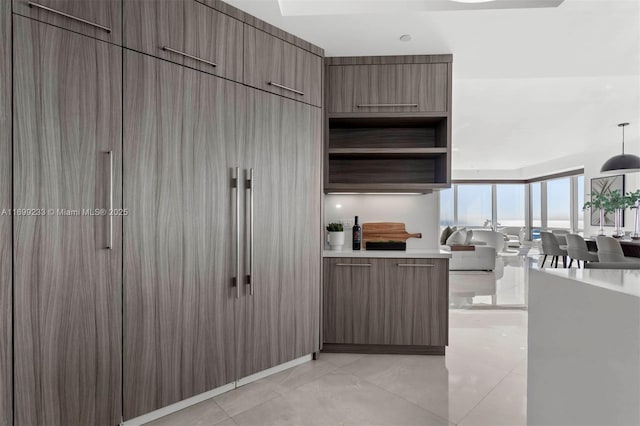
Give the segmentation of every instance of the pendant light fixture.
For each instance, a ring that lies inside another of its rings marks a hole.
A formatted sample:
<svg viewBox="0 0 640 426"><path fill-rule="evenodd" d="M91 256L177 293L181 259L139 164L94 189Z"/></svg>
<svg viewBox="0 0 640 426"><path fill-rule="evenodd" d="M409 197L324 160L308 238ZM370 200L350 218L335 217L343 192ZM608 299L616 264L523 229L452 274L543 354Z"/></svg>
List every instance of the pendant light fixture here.
<svg viewBox="0 0 640 426"><path fill-rule="evenodd" d="M638 172L640 171L640 157L632 154L624 154L624 128L630 124L628 123L621 123L617 126L622 128L622 155L617 155L612 157L604 163L601 169L601 173L608 173L621 172L625 173Z"/></svg>

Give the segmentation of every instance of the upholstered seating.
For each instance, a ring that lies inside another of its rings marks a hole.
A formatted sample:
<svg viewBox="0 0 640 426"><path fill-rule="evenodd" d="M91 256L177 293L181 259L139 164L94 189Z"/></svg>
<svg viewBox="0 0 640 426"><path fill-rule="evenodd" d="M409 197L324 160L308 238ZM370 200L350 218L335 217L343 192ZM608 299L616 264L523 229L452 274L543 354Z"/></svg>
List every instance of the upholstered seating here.
<svg viewBox="0 0 640 426"><path fill-rule="evenodd" d="M574 234L566 234L567 248L567 253L571 259L569 263L569 267L571 267L574 260L576 260L578 268L580 268L580 260L585 264L588 262L599 262L598 254L595 252L590 252L584 239L580 235Z"/></svg>
<svg viewBox="0 0 640 426"><path fill-rule="evenodd" d="M636 263L640 264L640 258L632 257L625 257L625 256L619 241L614 238L605 236L598 236L596 239L598 250L598 257L600 262L621 262Z"/></svg>
<svg viewBox="0 0 640 426"><path fill-rule="evenodd" d="M542 253L544 257L541 267L544 267L545 262L548 256L552 256L551 265L553 266L555 259L555 267L558 268L558 261L561 256L563 259L563 267L566 267L566 258L568 254L566 249L560 246L558 239L553 233L544 231L540 232L542 243Z"/></svg>

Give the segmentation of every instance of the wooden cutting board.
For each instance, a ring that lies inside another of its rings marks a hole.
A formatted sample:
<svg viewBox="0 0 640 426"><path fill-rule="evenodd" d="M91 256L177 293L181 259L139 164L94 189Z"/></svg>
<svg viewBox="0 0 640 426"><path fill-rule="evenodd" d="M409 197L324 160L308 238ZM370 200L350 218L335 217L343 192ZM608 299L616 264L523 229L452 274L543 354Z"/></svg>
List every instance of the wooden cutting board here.
<svg viewBox="0 0 640 426"><path fill-rule="evenodd" d="M363 246L366 250L366 243L369 241L399 241L406 242L407 239L412 238L422 238L422 233L412 233L414 234L407 233L405 223L383 222L376 222L374 223L363 223L362 228L362 240Z"/></svg>

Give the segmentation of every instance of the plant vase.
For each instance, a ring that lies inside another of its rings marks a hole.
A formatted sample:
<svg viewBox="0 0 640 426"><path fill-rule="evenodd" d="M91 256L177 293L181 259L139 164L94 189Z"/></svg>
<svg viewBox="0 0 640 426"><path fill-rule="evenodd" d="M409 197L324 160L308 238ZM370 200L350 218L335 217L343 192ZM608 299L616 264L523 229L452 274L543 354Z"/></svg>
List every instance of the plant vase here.
<svg viewBox="0 0 640 426"><path fill-rule="evenodd" d="M344 231L335 232L329 231L327 236L327 240L332 251L342 251L344 244L345 238Z"/></svg>
<svg viewBox="0 0 640 426"><path fill-rule="evenodd" d="M600 208L599 211L599 226L600 226L598 234L600 236L604 236L605 234L604 223L605 225L605 212L603 208Z"/></svg>
<svg viewBox="0 0 640 426"><path fill-rule="evenodd" d="M640 239L640 201L637 201L635 205L635 215L634 232L632 236L634 240Z"/></svg>
<svg viewBox="0 0 640 426"><path fill-rule="evenodd" d="M623 219L624 209L620 208L616 208L614 214L614 228L613 235L611 236L618 238L624 235L624 231L622 229L622 223Z"/></svg>

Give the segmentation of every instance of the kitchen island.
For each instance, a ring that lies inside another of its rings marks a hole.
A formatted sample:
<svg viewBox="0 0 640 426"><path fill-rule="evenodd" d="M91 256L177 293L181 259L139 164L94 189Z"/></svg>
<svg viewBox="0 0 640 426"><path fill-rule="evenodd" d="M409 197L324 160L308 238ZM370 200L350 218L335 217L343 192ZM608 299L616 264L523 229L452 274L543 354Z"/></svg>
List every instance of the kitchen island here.
<svg viewBox="0 0 640 426"><path fill-rule="evenodd" d="M449 277L448 264L451 254L440 250L409 250L405 251L325 251L323 270L323 309L322 350L326 352L392 353L444 355L448 340L448 307Z"/></svg>
<svg viewBox="0 0 640 426"><path fill-rule="evenodd" d="M528 425L640 425L640 303L640 270L558 269L537 270L531 269L530 274L529 300L528 365Z"/></svg>

